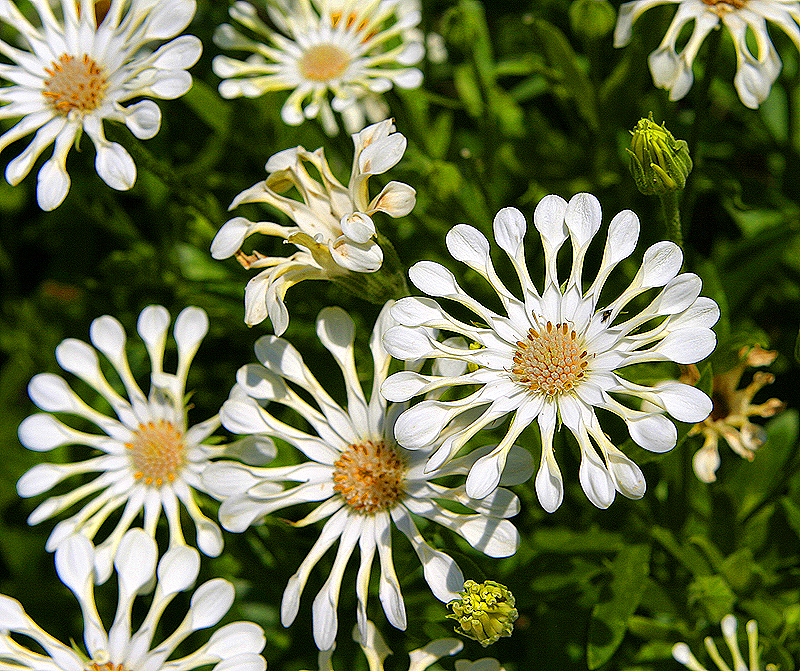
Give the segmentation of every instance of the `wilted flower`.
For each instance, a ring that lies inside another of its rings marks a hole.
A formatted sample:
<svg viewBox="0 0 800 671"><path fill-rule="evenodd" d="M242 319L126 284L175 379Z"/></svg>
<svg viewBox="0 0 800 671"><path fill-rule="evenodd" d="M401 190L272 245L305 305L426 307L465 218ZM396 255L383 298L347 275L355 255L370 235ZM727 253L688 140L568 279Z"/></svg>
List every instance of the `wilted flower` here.
<svg viewBox="0 0 800 671"><path fill-rule="evenodd" d="M750 421L751 417L771 417L784 408L786 404L775 397L760 404L753 404L752 400L761 388L775 380L774 375L766 372L755 372L751 381L745 388L739 388L741 378L747 368L769 366L777 356L777 352L765 350L757 345L742 348L739 353L739 363L732 369L714 376L712 396L713 408L709 417L691 429L689 435L704 435L704 445L693 456L694 471L701 481L709 483L716 480L716 473L721 463L718 446L720 437L740 456L750 461L754 459L755 453L766 441L766 433L763 427ZM690 383L696 380L686 379Z"/></svg>
<svg viewBox="0 0 800 671"><path fill-rule="evenodd" d="M731 655L735 671L761 671L758 644L758 628L755 620L750 620L746 626L748 642L748 656L749 666L745 661L740 650L737 638L737 622L735 617L730 614L724 617L721 622L722 633ZM695 657L687 644L682 642L674 645L672 652L674 659L693 671L708 671ZM712 637L708 636L704 640L705 646L716 667L721 671L731 671L729 667L720 654Z"/></svg>
<svg viewBox="0 0 800 671"><path fill-rule="evenodd" d="M189 589L198 577L200 563L197 551L184 545L169 549L157 565L158 553L155 541L140 529L131 529L123 537L120 544L121 550L114 563L118 577L118 594L116 614L108 631L99 616L94 595L93 575L96 562L91 541L79 534L66 539L55 552L57 574L79 601L83 615L85 656L76 646L65 645L45 632L27 614L17 600L0 594L0 665L3 669L77 671L155 671L160 670L189 671L214 665L212 670L264 671L266 664L260 653L265 644L264 633L259 626L250 622L234 622L217 629L206 643L190 654L176 659L170 659L176 648L190 635L199 630L215 626L231 607L235 594L233 585L222 578L211 579L195 590L188 613L176 629L153 647L162 614L179 593ZM156 586L150 605L137 631L131 632L134 601L153 582ZM23 635L41 646L41 651L31 650L10 636L9 632Z"/></svg>
<svg viewBox="0 0 800 671"><path fill-rule="evenodd" d="M650 112L649 118L640 120L632 132L631 148L627 149L630 159L630 169L639 190L645 195L657 195L682 190L685 186L687 177L692 168L692 162L686 141L675 139L665 124L660 126L654 122Z"/></svg>
<svg viewBox="0 0 800 671"><path fill-rule="evenodd" d="M504 586L494 581L488 580L483 583L479 583L469 580L464 583L464 590L459 598L447 604L453 611L446 616L458 621L456 631L481 643L484 648L502 638L511 636L514 622L518 619L518 611L514 608L515 602L513 594Z"/></svg>
<svg viewBox="0 0 800 671"><path fill-rule="evenodd" d="M354 133L364 128L366 118L373 123L385 118L390 110L379 96L395 86L407 89L417 88L422 82L422 71L412 67L424 57L423 35L417 27L420 21L419 2L404 0L267 0L266 7L269 18L278 30L274 30L265 23L252 3L239 1L230 8L230 17L258 38L251 39L229 24L220 25L214 36L215 42L220 48L253 52L245 62L226 56L217 56L213 62L214 72L223 79L218 89L223 97L258 97L269 91L292 90L281 111L282 120L289 125L300 125L305 118L319 118L325 130L331 136L339 131L332 111L341 112L347 132Z"/></svg>
<svg viewBox="0 0 800 671"><path fill-rule="evenodd" d="M383 251L375 239L377 234L372 217L376 212L384 212L393 217L404 216L412 210L416 201L414 189L406 184L392 181L373 199L369 200L368 181L370 176L386 172L400 160L406 148L406 138L395 130L392 120L387 119L353 135L355 152L350 180L346 188L333 175L321 148L311 152L299 147L282 151L270 158L266 165L267 179L240 193L234 200L229 210L243 203L260 202L269 204L289 217L294 225L287 226L271 222L252 222L242 217L235 217L223 225L212 242L211 253L216 260L235 255L244 268L266 268L248 282L245 291L245 320L248 325L258 324L269 315L276 335L282 334L288 326L288 312L283 300L287 290L296 283L309 279L340 279L352 273L375 273L383 264ZM244 240L255 232L281 238L299 249L289 257L265 256L257 251L247 255L240 250ZM282 195L293 187L301 194L302 202ZM312 167L320 177L321 183L309 174L307 166Z"/></svg>
<svg viewBox="0 0 800 671"><path fill-rule="evenodd" d="M660 4L678 4L677 11L658 49L650 54L648 62L655 85L670 91L670 100L679 100L687 94L694 80L692 69L693 62L705 37L722 22L732 37L737 57L737 71L733 82L743 104L750 108L757 108L766 98L782 67L781 60L771 40L766 23L770 21L780 26L800 50L800 4L795 0L636 0L622 4L620 8L614 36L614 46L623 47L631 40L633 23L647 10ZM679 54L676 43L683 27L691 21L695 21L691 35ZM752 53L747 43L748 32L752 32L757 46L757 56Z"/></svg>
<svg viewBox="0 0 800 671"><path fill-rule="evenodd" d="M506 288L494 269L488 240L476 228L461 224L450 230L446 239L450 254L489 281L507 314L496 314L463 290L452 273L438 263L422 260L408 271L412 282L424 293L458 302L478 317L469 323L453 318L434 299L409 297L396 302L391 314L401 325L389 329L383 341L391 355L404 360L428 359L461 362L470 372L421 374L414 371L397 372L386 380L381 391L391 401L404 401L417 395L462 385L475 385L477 389L460 400L423 400L404 412L398 419L394 431L399 443L412 450L440 445L425 468L433 470L448 462L482 428L513 415L509 429L495 449L475 462L466 480L467 495L482 499L498 485L512 443L535 418L542 436L541 462L535 484L540 503L549 512L558 508L563 498L563 482L553 449L553 435L561 422L574 434L581 450L580 481L586 495L599 508L609 507L618 492L635 499L645 494L645 480L639 468L605 435L594 408L604 408L624 420L634 441L645 449L663 453L676 445L677 429L664 412L681 421L702 421L711 410L711 401L701 390L669 379L651 387L631 382L616 371L633 364L656 361L697 362L710 354L717 342L711 328L720 314L716 302L699 296L702 280L692 273L678 274L682 261L681 248L670 242L660 242L646 250L641 268L621 295L604 307L598 308L601 292L612 270L634 250L639 234L639 218L626 209L611 220L603 257L596 278L584 290L583 259L602 222L600 204L592 194L578 194L568 202L555 195L543 197L533 215L544 249L546 278L541 294L534 285L525 263L524 235L528 226L519 210L505 207L494 219L494 237L511 261L524 295L519 299ZM571 274L564 283L557 275L557 254L568 238L572 244ZM626 308L638 295L656 287L664 287L643 310L628 316ZM470 347L438 340L433 329L461 335L471 343ZM439 438L451 423L469 412L481 413L477 418ZM618 395L650 402L654 410L635 409L617 400Z"/></svg>
<svg viewBox="0 0 800 671"><path fill-rule="evenodd" d="M482 448L441 468L425 472L425 463L434 448L412 452L399 447L393 439L394 422L404 405L387 403L379 392L391 361L380 340L390 322L388 304L376 322L370 342L373 364L370 398L365 397L355 363L353 320L340 308L324 308L317 321L317 334L343 372L348 400L346 410L333 400L306 365L299 353L285 340L267 335L256 341L256 355L262 365L247 365L237 373L237 388L221 410L223 425L233 433L277 437L298 448L309 460L293 466L256 468L228 461L217 462L205 472L204 481L221 501L220 521L227 530L240 532L276 511L302 503L318 503L317 507L294 526L305 526L328 518L315 545L286 585L280 613L284 626L289 626L297 615L300 598L312 569L337 539L340 543L330 572L312 607L315 640L320 650L330 649L336 638L338 598L345 568L357 545L362 559L356 580L357 613L362 639L366 638L366 609L371 567L377 550L380 564L379 597L390 624L403 630L406 626L406 613L399 582L392 563L392 524L404 534L422 562L425 578L434 595L444 603L456 598L465 578L453 558L429 544L418 530L413 516L427 518L462 536L470 545L491 557L512 556L519 544L518 532L506 518L516 515L520 502L509 490L500 488L482 502L468 498L463 486L446 486L437 482L441 477L465 474L480 454L485 454L492 448ZM518 447L510 458L516 463L509 470L507 484L523 483L533 473L529 455ZM310 422L312 434L285 423L261 406L269 402L268 410L282 404ZM454 512L439 502L446 501L471 509L469 513ZM290 383L312 398L316 406L309 404Z"/></svg>
<svg viewBox="0 0 800 671"><path fill-rule="evenodd" d="M452 638L444 638L433 641L422 648L410 652L408 671L424 671L445 656L454 655L462 649L463 645L460 641ZM366 636L362 637L358 626L354 627L353 636L354 640L358 642L368 662L369 671L384 671L384 660L392 653L380 633L371 621L366 621ZM334 671L332 660L335 649L335 645L328 650L320 652L318 658L318 671ZM353 668L353 664L349 663L345 668Z"/></svg>
<svg viewBox="0 0 800 671"><path fill-rule="evenodd" d="M35 375L28 388L32 401L45 412L27 417L18 428L21 444L34 451L48 451L63 445L83 445L102 453L84 461L37 464L21 477L16 487L20 496L29 497L46 492L68 477L96 472L100 475L67 493L48 498L32 512L27 522L35 525L90 497L80 511L55 526L47 542L47 551L53 551L67 537L77 532L93 539L112 513L125 504L115 528L97 548L97 573L101 582L108 578L122 536L143 510L145 531L153 536L163 508L169 526L171 547L185 544L180 518L180 501L196 525L198 546L206 555L217 556L224 545L219 527L200 511L193 490L206 491L199 477L212 457L230 454L245 456L252 452L252 440L225 446L205 443L220 424L218 415L188 428L185 388L189 366L208 328L207 314L198 307L188 307L176 317L174 333L179 355L176 374L163 372L163 362L170 316L163 306L148 306L139 314L138 331L146 346L152 366L149 397L138 387L126 355L126 335L122 325L108 314L93 321L90 328L91 345L76 339L66 339L56 347L56 358L62 368L81 379L107 401L117 417L108 416L87 405L60 376L47 373ZM66 413L95 425L100 433L89 433L72 428L50 413ZM96 349L103 354L119 377L110 381L105 377ZM262 445L261 456L271 454L272 444ZM119 382L125 389L127 400L115 390Z"/></svg>
<svg viewBox="0 0 800 671"><path fill-rule="evenodd" d="M96 17L95 0L41 0L31 3L39 16L39 25L32 24L11 0L0 1L0 19L18 31L22 49L0 41L0 51L14 63L1 65L0 77L12 83L0 89L0 118L23 118L0 138L0 150L36 130L36 136L22 153L8 164L5 175L9 183L15 186L27 175L44 149L55 142L53 154L38 172L37 199L42 210L53 210L64 200L71 184L65 163L68 152L85 130L95 146L97 174L113 189L129 190L136 180L136 166L127 151L120 144L106 140L102 120L122 121L138 139L150 139L159 131L161 116L159 108L152 100L141 100L125 107L121 104L141 96L168 99L180 97L191 87L192 79L186 70L198 60L203 46L198 38L186 35L173 39L153 53L149 47L153 42L171 39L184 30L195 14L195 0L133 0L129 2L114 0L103 17Z"/></svg>

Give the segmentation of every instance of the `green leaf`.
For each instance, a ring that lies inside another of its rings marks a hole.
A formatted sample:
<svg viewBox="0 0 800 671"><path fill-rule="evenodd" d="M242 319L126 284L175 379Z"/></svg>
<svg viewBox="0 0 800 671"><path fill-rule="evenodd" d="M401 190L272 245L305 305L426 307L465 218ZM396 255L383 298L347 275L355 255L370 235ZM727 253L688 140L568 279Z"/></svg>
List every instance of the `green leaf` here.
<svg viewBox="0 0 800 671"><path fill-rule="evenodd" d="M231 108L229 104L219 96L216 90L201 80L195 78L189 91L181 98L195 113L206 124L220 134L226 134L230 126Z"/></svg>
<svg viewBox="0 0 800 671"><path fill-rule="evenodd" d="M683 545L676 540L672 532L668 529L658 526L654 526L650 531L652 537L658 542L676 559L686 568L696 576L707 575L711 574L711 568L706 560L696 547L689 545Z"/></svg>
<svg viewBox="0 0 800 671"><path fill-rule="evenodd" d="M580 115L592 130L598 129L599 119L594 88L586 72L578 66L579 59L563 32L554 25L542 19L534 20L533 27L536 35L541 44L543 53L550 66L561 73L561 81L554 89L556 93L564 97L572 98Z"/></svg>
<svg viewBox="0 0 800 671"><path fill-rule="evenodd" d="M691 605L698 605L705 610L709 619L716 622L720 621L725 615L732 612L736 597L724 579L718 575L698 576L688 587L688 600Z"/></svg>
<svg viewBox="0 0 800 671"><path fill-rule="evenodd" d="M612 565L612 580L608 587L608 599L596 604L593 609L589 629L587 652L588 669L596 669L608 661L620 645L628 627L628 621L638 606L643 595L649 573L649 561L651 548L649 544L635 544L623 547L618 553Z"/></svg>

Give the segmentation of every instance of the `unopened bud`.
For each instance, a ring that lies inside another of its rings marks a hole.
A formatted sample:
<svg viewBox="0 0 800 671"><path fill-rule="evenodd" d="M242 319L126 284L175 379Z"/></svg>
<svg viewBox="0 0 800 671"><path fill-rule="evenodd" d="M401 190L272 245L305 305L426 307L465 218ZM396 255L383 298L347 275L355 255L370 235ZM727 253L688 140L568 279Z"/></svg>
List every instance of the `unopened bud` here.
<svg viewBox="0 0 800 671"><path fill-rule="evenodd" d="M484 648L502 638L511 636L514 623L518 616L518 611L514 608L515 602L514 596L505 586L490 580L480 583L469 580L464 583L464 590L460 599L452 600L446 605L454 612L447 614L448 618L457 620L456 631L479 642Z"/></svg>
<svg viewBox="0 0 800 671"><path fill-rule="evenodd" d="M685 187L687 177L692 168L692 162L686 141L675 139L665 125L659 125L654 122L650 112L649 118L640 120L632 132L631 148L627 150L630 157L630 169L639 190L646 195L660 195L681 190Z"/></svg>

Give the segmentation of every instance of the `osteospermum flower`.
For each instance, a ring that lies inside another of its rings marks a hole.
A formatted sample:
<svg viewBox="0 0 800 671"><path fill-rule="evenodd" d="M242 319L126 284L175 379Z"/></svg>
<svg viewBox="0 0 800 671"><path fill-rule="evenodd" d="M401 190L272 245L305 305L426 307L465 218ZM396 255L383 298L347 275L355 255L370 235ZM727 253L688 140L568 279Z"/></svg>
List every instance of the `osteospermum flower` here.
<svg viewBox="0 0 800 671"><path fill-rule="evenodd" d="M765 350L756 345L739 350L739 362L734 368L714 376L712 397L714 404L711 414L701 423L697 424L690 430L689 435L703 435L705 444L693 456L693 466L696 476L702 481L708 483L716 481L716 472L720 465L719 442L722 438L738 455L750 461L754 460L756 451L766 443L767 435L763 427L750 421L751 417L771 417L785 408L785 403L774 397L760 404L753 404L753 398L764 386L773 382L775 378L772 373L758 371L754 373L751 382L742 388L738 388L746 368L768 366L775 360L778 352Z"/></svg>
<svg viewBox="0 0 800 671"><path fill-rule="evenodd" d="M65 162L70 149L84 131L95 145L97 173L109 186L120 191L132 188L136 178L136 166L128 153L120 144L106 140L102 120L121 121L139 139L150 139L160 130L160 108L150 99L124 106L130 99L145 97L175 99L191 88L192 78L186 70L198 60L203 46L198 38L186 35L172 39L186 28L195 13L195 0L112 0L105 15L97 16L94 0L31 1L40 19L36 25L29 21L11 0L0 1L0 19L19 32L19 46L0 41L0 51L11 63L0 64L0 78L10 83L0 89L0 119L23 118L0 137L0 150L36 130L36 134L27 148L7 165L5 177L14 186L29 173L39 155L51 144L55 143L53 154L40 168L36 195L41 209L52 210L62 203L71 185ZM149 45L162 40L171 40L153 53Z"/></svg>
<svg viewBox="0 0 800 671"><path fill-rule="evenodd" d="M748 660L749 664L745 662L740 649L737 637L738 624L736 619L732 614L728 614L721 620L721 627L724 639L731 655L735 671L761 671L760 658L758 642L758 627L755 620L748 621L746 625L748 644ZM674 659L688 668L692 671L709 671L695 657L686 643L681 642L674 645L672 652ZM709 636L704 639L706 650L717 668L721 671L730 671L730 668L718 650L713 638Z"/></svg>
<svg viewBox="0 0 800 671"><path fill-rule="evenodd" d="M217 556L224 545L219 527L201 512L192 490L206 491L199 478L211 457L229 453L243 456L252 445L242 441L226 447L205 442L220 425L218 414L197 425L187 427L185 388L190 363L208 329L208 315L198 307L185 308L176 319L174 333L179 355L175 374L163 372L163 361L170 318L164 306L149 306L139 314L138 332L146 346L152 365L150 393L146 396L133 377L126 353L126 334L120 322L108 315L94 320L90 328L91 345L76 339L66 339L56 349L56 358L61 367L92 387L110 406L117 417L109 417L86 404L61 376L47 373L35 375L28 388L32 401L45 412L28 417L19 425L19 440L30 450L47 451L63 445L85 445L101 454L75 463L44 463L36 465L21 477L16 487L22 497L32 497L47 491L71 476L97 472L99 476L67 493L48 498L32 512L27 522L35 525L89 498L80 511L56 525L45 546L51 552L67 537L77 532L93 539L108 517L125 504L115 528L97 548L97 571L100 581L107 579L122 536L143 509L145 531L153 536L163 508L169 525L170 547L185 543L181 526L179 501L195 522L198 546L206 555ZM96 349L100 351L115 370L128 398L123 398L104 375ZM100 432L90 433L72 428L50 413L66 413L95 425ZM270 454L271 445L262 445L261 455Z"/></svg>
<svg viewBox="0 0 800 671"><path fill-rule="evenodd" d="M660 45L648 58L649 67L656 86L669 90L671 100L681 99L689 92L694 79L692 68L693 62L705 37L722 22L732 36L737 58L737 71L733 82L743 104L750 108L757 108L766 98L782 67L781 60L771 40L767 27L767 21L777 24L800 49L800 3L795 0L635 0L621 5L614 35L614 46L623 47L631 40L633 24L641 14L652 7L663 4L678 4L676 13ZM694 21L693 32L679 53L676 44L683 27L690 21ZM747 43L748 30L753 33L758 55L753 54Z"/></svg>
<svg viewBox="0 0 800 671"><path fill-rule="evenodd" d="M266 0L267 13L276 30L266 24L250 2L236 2L230 9L230 17L258 39L251 39L229 24L220 25L214 36L215 42L220 48L252 52L246 61L218 55L213 62L214 72L223 79L218 89L224 98L260 96L269 91L292 90L281 111L282 120L289 125L300 125L305 118L319 118L326 132L332 136L339 131L333 110L341 113L347 132L361 131L367 118L374 123L388 116L388 107L379 96L395 86L407 89L417 88L422 82L422 72L413 66L424 57L423 36L417 27L421 18L418 3L405 0Z"/></svg>
<svg viewBox="0 0 800 671"><path fill-rule="evenodd" d="M309 461L289 466L262 469L226 461L214 463L204 474L204 481L221 500L220 521L227 530L239 532L262 521L268 514L295 504L318 502L316 509L294 525L302 527L327 518L316 543L286 586L280 612L284 626L289 626L297 615L301 594L312 569L337 539L340 543L328 577L312 605L314 636L320 650L332 647L337 633L337 604L345 567L357 544L362 558L356 581L357 615L363 641L366 636L366 606L371 567L377 550L381 571L378 594L390 624L402 629L407 625L404 602L392 562L392 523L407 537L423 565L424 577L436 597L445 603L457 597L465 581L453 558L431 546L420 534L412 515L424 517L455 531L477 549L494 558L513 555L519 543L518 532L506 518L515 515L520 505L515 495L502 487L481 502L468 498L462 486L450 487L434 482L440 477L464 473L484 449L430 473L423 472L429 451L412 452L399 447L393 439L393 422L404 406L386 403L379 391L391 360L380 342L389 322L388 303L377 320L369 345L374 365L370 398L365 397L354 362L354 323L341 308L324 308L317 321L317 335L331 353L344 375L348 401L346 410L339 406L318 382L297 351L286 340L266 335L256 342L256 355L263 365L246 365L237 373L238 390L220 411L224 427L235 433L279 437L305 454ZM307 433L281 421L260 405L267 402L294 410L312 426L314 433ZM512 484L527 480L532 470L527 452L520 450L511 457L517 462L507 478ZM455 514L437 501L454 501L475 512ZM304 400L290 385L295 385L313 398L316 407Z"/></svg>
<svg viewBox="0 0 800 671"><path fill-rule="evenodd" d="M217 629L206 643L184 657L170 659L177 647L193 632L215 626L231 607L234 597L234 587L228 581L218 578L208 581L194 591L188 613L176 629L154 646L154 639L163 612L178 594L189 589L198 577L200 563L197 551L184 545L167 551L156 567L158 553L155 542L140 529L131 529L122 538L120 553L114 563L119 578L116 615L108 631L100 618L95 602L93 578L95 560L93 544L83 535L73 535L60 546L55 554L57 574L78 599L83 614L85 655L76 644L65 645L40 628L27 614L19 602L8 596L0 595L0 666L5 669L41 671L189 671L211 665L217 670L263 671L267 665L260 653L266 643L262 628L250 622L234 622ZM131 613L137 594L147 590L148 582L157 581L147 614L136 632L132 632ZM32 650L9 634L21 634L41 646L41 651Z"/></svg>
<svg viewBox="0 0 800 671"><path fill-rule="evenodd" d="M391 314L401 325L389 329L383 339L387 350L396 358L450 360L469 365L470 372L444 375L402 371L390 376L381 389L390 401L404 401L416 395L462 385L477 386L477 390L458 400L426 399L402 413L394 428L399 443L412 450L437 448L426 468L431 472L447 462L482 428L512 414L509 429L496 448L473 463L465 487L468 495L480 499L496 488L513 442L534 419L538 421L542 443L541 463L534 483L541 504L548 512L557 509L563 498L562 477L554 455L552 436L561 422L574 434L581 451L580 482L590 501L603 509L613 502L616 490L631 498L642 497L646 486L640 469L609 440L601 426L594 408L603 408L623 418L634 441L650 451L663 452L675 447L678 431L663 411L684 422L702 421L711 410L711 400L699 389L671 380L650 387L629 381L619 371L635 363L656 361L695 362L707 356L715 347L715 335L710 329L720 315L716 302L699 296L702 280L692 273L678 274L682 261L681 248L670 242L660 242L647 249L639 271L621 296L598 308L604 285L612 270L635 249L640 225L635 213L625 210L613 217L597 277L584 290L583 259L602 222L600 204L592 194L578 194L568 202L554 195L544 197L535 209L534 222L543 243L546 269L543 291L536 290L525 264L524 236L527 228L523 215L515 208L504 208L494 219L494 238L509 258L522 288L522 299L515 297L500 280L491 261L489 243L477 229L467 225L456 225L446 236L449 253L488 280L507 314L494 313L460 288L453 274L438 263L422 260L408 271L412 282L424 293L458 302L476 315L475 322L465 323L449 315L434 299L409 297L396 302ZM570 275L563 284L557 273L557 254L569 238L573 252ZM645 308L628 316L632 301L644 291L664 287ZM431 328L461 335L472 343L469 347L437 340ZM454 420L477 410L480 417L440 438ZM630 407L616 397L649 401L656 409L647 411Z"/></svg>
<svg viewBox="0 0 800 671"><path fill-rule="evenodd" d="M463 648L463 644L458 640L451 638L444 638L433 641L422 648L410 652L408 671L425 671L443 657L456 654ZM354 640L358 642L367 660L370 671L384 671L384 660L392 653L380 633L371 621L366 621L366 636L363 640L357 625L354 630L353 635ZM318 671L334 671L332 661L335 645L328 650L320 652L318 658ZM457 667L458 671L463 671L462 667ZM352 668L352 664L348 664L347 668ZM470 671L479 671L477 668Z"/></svg>
<svg viewBox="0 0 800 671"><path fill-rule="evenodd" d="M355 152L350 179L347 188L333 175L321 148L311 152L299 147L282 151L270 158L266 165L267 179L244 191L235 198L229 209L244 203L257 202L267 203L288 216L294 224L288 226L271 222L251 222L243 217L235 217L223 225L212 242L211 252L214 259L224 259L234 255L244 267L265 269L249 281L245 290L245 320L248 325L258 324L269 316L276 334L281 335L288 326L288 313L283 299L287 290L296 283L308 279L340 279L354 273L375 273L383 264L383 251L375 239L377 233L371 216L380 211L396 218L408 214L415 206L415 190L406 184L392 181L373 199L369 199L368 181L370 176L386 172L401 159L407 144L406 138L396 131L391 119L387 119L353 135ZM274 236L294 245L299 250L287 258L266 256L256 251L249 255L240 251L244 240L254 232ZM293 187L301 194L302 202L281 194ZM308 173L308 166L318 173L321 183Z"/></svg>

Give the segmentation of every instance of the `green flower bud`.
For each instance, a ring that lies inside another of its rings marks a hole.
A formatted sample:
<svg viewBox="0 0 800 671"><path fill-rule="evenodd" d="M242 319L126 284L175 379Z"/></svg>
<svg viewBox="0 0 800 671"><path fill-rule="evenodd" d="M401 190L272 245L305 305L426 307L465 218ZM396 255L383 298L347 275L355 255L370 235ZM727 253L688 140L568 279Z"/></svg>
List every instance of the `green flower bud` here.
<svg viewBox="0 0 800 671"><path fill-rule="evenodd" d="M511 636L514 623L518 616L518 611L514 608L515 602L514 596L505 586L490 580L480 584L468 579L464 584L464 590L460 599L453 600L446 605L454 611L446 616L457 621L456 631L479 642L484 648L502 638Z"/></svg>
<svg viewBox="0 0 800 671"><path fill-rule="evenodd" d="M569 8L569 18L572 31L584 39L599 39L605 37L614 28L616 21L616 13L611 3L607 0L574 0Z"/></svg>
<svg viewBox="0 0 800 671"><path fill-rule="evenodd" d="M640 120L632 132L631 148L627 150L630 157L630 169L639 190L646 195L660 195L681 190L685 187L686 179L692 168L692 162L686 141L675 139L665 125L659 125L654 122L650 112L649 118Z"/></svg>

